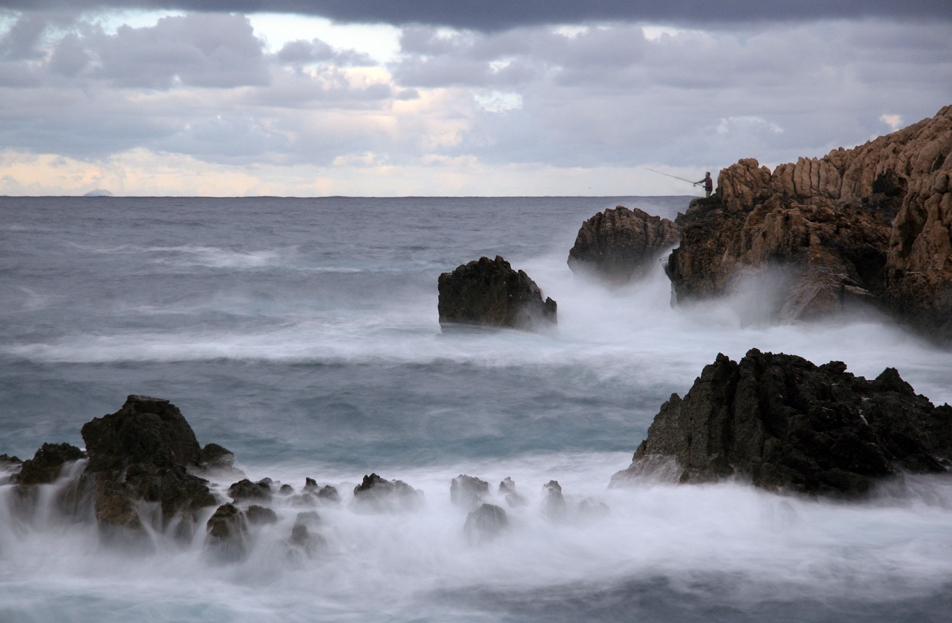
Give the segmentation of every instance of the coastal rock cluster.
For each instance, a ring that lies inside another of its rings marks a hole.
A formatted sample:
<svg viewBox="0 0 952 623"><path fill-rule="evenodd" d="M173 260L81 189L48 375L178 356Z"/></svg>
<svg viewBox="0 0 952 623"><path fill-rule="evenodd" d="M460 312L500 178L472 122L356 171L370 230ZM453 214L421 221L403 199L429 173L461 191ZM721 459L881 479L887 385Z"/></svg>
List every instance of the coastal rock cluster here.
<svg viewBox="0 0 952 623"><path fill-rule="evenodd" d="M952 339L952 158L952 105L930 118L852 149L836 149L820 159L800 158L797 163L779 165L773 172L753 159L744 159L720 172L717 191L710 199L698 199L675 221L681 228L681 243L672 253L666 269L678 302L726 295L748 278L760 275L770 267L782 267L785 279L775 313L786 322L834 313L856 301L868 302L939 339Z"/></svg>
<svg viewBox="0 0 952 623"><path fill-rule="evenodd" d="M30 460L0 453L0 502L8 503L14 520L29 523L41 515L47 521L95 524L102 544L150 550L160 534L180 543L200 543L210 562L227 564L247 558L255 546L274 547L274 530L283 530L285 537L276 544L291 563L318 555L328 547L325 519L317 509L336 515L345 507L336 488L307 477L302 488L264 478L256 482L244 477L224 487L220 478L244 474L234 467L234 454L216 443L200 447L194 432L178 408L165 399L130 395L120 411L90 420L81 428L86 450L67 444L43 444ZM521 511L529 504L510 477L501 481L495 495L485 480L460 474L450 482L450 501L467 515L461 523L461 536L475 546L496 538L510 529L510 519L502 505ZM426 505L423 492L400 480L388 480L372 472L356 486L346 508L355 513L392 515L417 512ZM568 505L556 480L543 486L542 514L558 521L603 516L609 507L589 499L582 500L574 511ZM217 484L202 476L216 476Z"/></svg>
<svg viewBox="0 0 952 623"><path fill-rule="evenodd" d="M623 284L643 277L663 254L677 244L680 238L680 228L672 221L651 215L638 208L630 210L622 205L597 214L585 221L579 230L575 243L569 253L568 264L573 272L591 275L612 284Z"/></svg>
<svg viewBox="0 0 952 623"><path fill-rule="evenodd" d="M901 473L943 473L952 468L952 406L935 406L905 382L894 368L888 368L873 381L847 372L845 364L835 361L819 366L794 355L764 353L752 348L739 363L721 355L703 371L683 400L675 393L662 406L648 430L647 438L637 447L631 467L613 476L613 485L651 474L670 477L682 483L707 482L733 476L749 480L764 489L853 496L866 493L875 481Z"/></svg>
<svg viewBox="0 0 952 623"><path fill-rule="evenodd" d="M441 274L438 281L439 298L438 303L439 321L443 330L463 326L476 326L519 329L529 331L544 331L557 324L557 303L548 297L543 300L541 291L534 281L522 270L516 271L501 255L492 260L486 257L461 265L451 272Z"/></svg>

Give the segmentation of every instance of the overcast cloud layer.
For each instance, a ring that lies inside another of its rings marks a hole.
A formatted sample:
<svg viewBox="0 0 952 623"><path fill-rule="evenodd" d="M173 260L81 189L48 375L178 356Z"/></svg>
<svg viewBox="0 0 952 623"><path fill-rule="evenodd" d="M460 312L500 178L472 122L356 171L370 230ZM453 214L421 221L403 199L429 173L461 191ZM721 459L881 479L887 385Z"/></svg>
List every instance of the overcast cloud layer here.
<svg viewBox="0 0 952 623"><path fill-rule="evenodd" d="M99 186L123 194L349 194L353 195L450 194L639 194L692 192L692 187L644 170L645 166L696 178L748 156L772 165L857 144L930 115L952 101L952 2L922 2L904 5L901 19L887 3L863 3L862 11L838 2L766 4L747 20L738 3L721 3L716 26L672 27L685 4L666 4L668 13L651 13L650 3L603 2L586 14L567 2L499 4L503 16L483 16L470 2L310 2L300 10L345 20L391 23L348 28L312 22L325 36L282 37L282 18L264 22L254 13L77 11L77 3L7 2L16 9L0 13L0 194L78 194ZM807 20L809 6L821 16L849 18ZM239 2L221 8L255 8ZM294 11L290 0L277 7Z"/></svg>
<svg viewBox="0 0 952 623"><path fill-rule="evenodd" d="M23 10L37 10L109 7L115 8L168 9L210 12L278 12L317 15L345 22L440 25L463 29L496 30L525 26L551 24L571 24L593 21L641 21L688 25L787 20L796 21L814 21L820 19L849 19L873 17L952 20L952 4L946 0L861 0L764 0L757 2L746 0L665 0L599 0L595 1L559 0L267 0L4 0L0 5Z"/></svg>

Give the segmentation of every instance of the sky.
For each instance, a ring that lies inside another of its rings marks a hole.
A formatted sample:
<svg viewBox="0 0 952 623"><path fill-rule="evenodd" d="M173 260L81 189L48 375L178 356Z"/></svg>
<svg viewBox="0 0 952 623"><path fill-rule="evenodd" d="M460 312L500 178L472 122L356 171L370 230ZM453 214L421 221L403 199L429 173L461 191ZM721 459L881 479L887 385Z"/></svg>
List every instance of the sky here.
<svg viewBox="0 0 952 623"><path fill-rule="evenodd" d="M748 156L770 166L857 145L932 115L952 101L952 1L905 2L820 0L748 1L546 0L171 0L0 0L0 195L80 195L98 188L124 196L409 196L665 195L698 193L697 187L655 171L694 181Z"/></svg>

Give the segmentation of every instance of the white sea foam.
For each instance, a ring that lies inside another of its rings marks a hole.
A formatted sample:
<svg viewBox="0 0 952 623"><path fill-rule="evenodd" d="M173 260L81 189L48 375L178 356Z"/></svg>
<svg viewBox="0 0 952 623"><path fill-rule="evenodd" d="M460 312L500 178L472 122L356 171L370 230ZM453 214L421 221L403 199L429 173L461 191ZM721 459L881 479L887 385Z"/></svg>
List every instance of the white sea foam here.
<svg viewBox="0 0 952 623"><path fill-rule="evenodd" d="M354 512L349 491L363 474L330 467L293 465L245 466L253 478L266 475L292 483L298 491L306 474L339 486L344 502L316 507L323 520L316 530L328 540L328 548L313 557L287 557L285 544L297 513L307 509L276 495L277 524L253 529L254 545L245 561L223 567L203 555L203 534L184 547L159 538L155 554L130 556L96 546L95 530L82 526L33 525L23 530L0 504L1 612L26 620L50 613L60 616L66 604L75 604L71 620L113 620L154 600L164 603L161 620L193 620L205 615L244 621L410 617L425 610L440 620L466 620L436 597L497 592L531 600L535 591L584 586L593 593L614 586L620 578L666 578L675 589L690 592L691 583L706 575L730 578L731 590L722 598L739 606L756 600L853 599L877 602L938 592L952 575L952 480L942 477L917 477L916 488L856 505L779 496L731 483L690 487L647 483L631 488L607 490L605 475L627 464L627 454L562 454L407 469L382 475L402 479L425 492L426 504L417 512L378 515ZM449 503L449 480L461 471L485 478L494 492L500 479L510 475L529 504L515 510L494 494L486 501L506 507L511 529L495 540L477 547L464 537L465 512ZM542 485L552 478L560 481L570 513L556 521L542 511ZM612 510L604 517L584 516L574 509L586 497L606 503ZM0 490L4 503L13 495L8 485Z"/></svg>
<svg viewBox="0 0 952 623"><path fill-rule="evenodd" d="M580 366L603 378L638 377L648 384L680 379L686 390L692 380L720 351L737 360L750 348L797 354L818 364L842 359L854 374L874 377L888 366L895 367L917 390L939 403L952 400L947 370L952 369L952 352L941 350L889 322L865 318L808 324L744 326L735 300L715 301L686 308L670 306L670 285L659 266L647 280L620 290L608 290L597 284L574 278L559 258L525 263L546 294L559 301L559 328L552 336L509 331L440 335L434 295L394 299L389 306L351 309L309 310L304 306L217 296L197 307L148 308L144 313L174 313L186 316L207 310L260 319L258 325L206 329L184 326L173 331L139 330L71 334L48 341L0 345L0 352L45 362L103 363L127 361L198 361L223 359L294 362L348 363L386 362L403 363L461 362L482 366Z"/></svg>

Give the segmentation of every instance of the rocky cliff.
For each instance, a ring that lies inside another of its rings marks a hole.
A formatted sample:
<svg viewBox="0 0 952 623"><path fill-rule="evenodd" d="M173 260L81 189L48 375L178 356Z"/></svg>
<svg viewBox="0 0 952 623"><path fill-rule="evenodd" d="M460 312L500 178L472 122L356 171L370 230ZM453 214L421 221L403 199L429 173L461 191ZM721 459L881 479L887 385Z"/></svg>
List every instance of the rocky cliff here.
<svg viewBox="0 0 952 623"><path fill-rule="evenodd" d="M952 106L947 106L935 116L852 149L836 149L825 156L778 166L773 172L752 159L744 159L720 172L717 191L710 199L697 199L677 221L682 230L681 245L673 252L666 269L678 301L717 296L730 292L746 277L760 274L769 266L785 267L788 280L776 309L781 320L788 321L836 312L855 300L869 302L936 337L952 339L952 184Z"/></svg>

